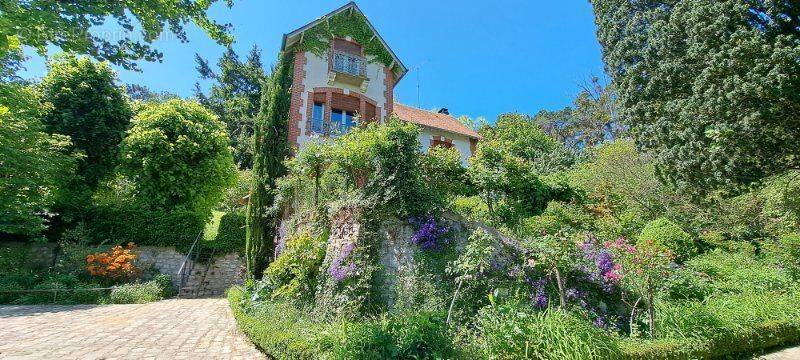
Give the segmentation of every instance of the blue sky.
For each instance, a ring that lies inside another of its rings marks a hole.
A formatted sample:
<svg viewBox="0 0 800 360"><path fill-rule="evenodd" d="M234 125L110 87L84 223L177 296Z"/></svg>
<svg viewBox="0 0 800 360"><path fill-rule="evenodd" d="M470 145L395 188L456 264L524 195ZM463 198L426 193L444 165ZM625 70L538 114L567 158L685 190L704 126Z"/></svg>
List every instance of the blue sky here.
<svg viewBox="0 0 800 360"><path fill-rule="evenodd" d="M395 88L395 98L402 103L423 108L448 107L453 115L483 116L492 122L499 113L516 111L533 114L542 109L554 110L567 106L578 91L578 84L594 75L602 75L603 69L599 45L596 39L591 6L587 0L554 1L550 0L440 1L392 1L365 0L356 2L395 52L411 71ZM233 24L236 51L244 55L254 43L261 48L266 67L272 64L279 50L282 35L342 5L348 1L287 1L237 0L230 10L221 4L214 5L210 14L216 21ZM118 69L122 82L143 84L154 90L171 92L191 97L194 83L198 81L194 60L195 52L215 62L225 49L210 40L198 29L190 27L188 31L190 43L182 43L166 34L154 45L165 54L162 63L140 63L143 72L134 72ZM42 77L46 69L43 60L34 56L28 63L24 76L30 78Z"/></svg>

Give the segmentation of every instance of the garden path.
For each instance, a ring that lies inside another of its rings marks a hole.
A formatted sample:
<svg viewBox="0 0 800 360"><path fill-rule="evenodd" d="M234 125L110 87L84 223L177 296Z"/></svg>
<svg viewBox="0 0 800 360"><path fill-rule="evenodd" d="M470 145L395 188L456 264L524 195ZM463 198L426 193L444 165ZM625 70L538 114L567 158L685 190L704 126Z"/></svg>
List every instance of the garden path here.
<svg viewBox="0 0 800 360"><path fill-rule="evenodd" d="M760 357L759 360L795 360L800 359L800 347L795 347L793 348L789 348Z"/></svg>
<svg viewBox="0 0 800 360"><path fill-rule="evenodd" d="M246 338L237 328L226 299L173 299L145 304L121 305L74 305L0 306L0 359L232 359L261 359L265 358Z"/></svg>

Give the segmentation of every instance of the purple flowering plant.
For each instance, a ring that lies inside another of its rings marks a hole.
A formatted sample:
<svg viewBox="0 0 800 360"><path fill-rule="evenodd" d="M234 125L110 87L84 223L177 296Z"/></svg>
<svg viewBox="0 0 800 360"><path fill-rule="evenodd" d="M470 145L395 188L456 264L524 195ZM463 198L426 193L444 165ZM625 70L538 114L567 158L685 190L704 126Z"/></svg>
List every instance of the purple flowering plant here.
<svg viewBox="0 0 800 360"><path fill-rule="evenodd" d="M355 247L355 243L350 243L344 244L339 254L332 262L328 270L329 273L336 282L340 282L354 275L357 269L355 263L351 261L345 263L345 261L351 254Z"/></svg>
<svg viewBox="0 0 800 360"><path fill-rule="evenodd" d="M411 242L424 250L440 251L445 245L449 243L448 233L450 228L445 225L439 224L434 217L429 215L429 216L421 218L415 218L411 220L411 223L416 225L417 229L411 237Z"/></svg>

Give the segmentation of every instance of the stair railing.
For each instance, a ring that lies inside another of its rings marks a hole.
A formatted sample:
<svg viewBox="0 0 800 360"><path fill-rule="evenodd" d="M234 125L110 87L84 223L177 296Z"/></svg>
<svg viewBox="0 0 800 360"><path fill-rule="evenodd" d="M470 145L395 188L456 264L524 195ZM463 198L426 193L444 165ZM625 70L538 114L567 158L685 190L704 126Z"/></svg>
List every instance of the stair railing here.
<svg viewBox="0 0 800 360"><path fill-rule="evenodd" d="M196 237L184 259L181 265L177 274L179 278L178 291L177 297L180 297L183 290L187 283L193 269L194 265L199 258L199 254L201 249L199 242L203 235L203 230L201 230ZM187 264L192 257L194 255L193 261L187 267Z"/></svg>

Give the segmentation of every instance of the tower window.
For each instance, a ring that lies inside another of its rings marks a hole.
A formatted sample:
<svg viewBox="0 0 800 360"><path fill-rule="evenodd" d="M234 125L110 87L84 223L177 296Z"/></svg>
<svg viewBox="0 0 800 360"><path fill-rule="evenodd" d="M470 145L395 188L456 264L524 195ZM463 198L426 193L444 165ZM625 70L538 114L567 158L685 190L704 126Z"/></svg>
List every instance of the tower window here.
<svg viewBox="0 0 800 360"><path fill-rule="evenodd" d="M324 134L324 104L319 102L315 102L313 106L312 115L312 132L319 134Z"/></svg>

